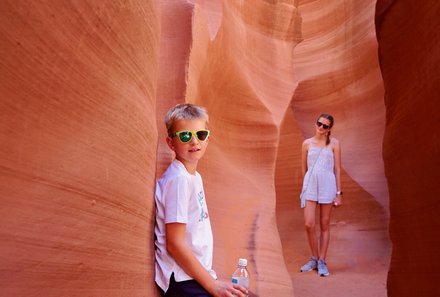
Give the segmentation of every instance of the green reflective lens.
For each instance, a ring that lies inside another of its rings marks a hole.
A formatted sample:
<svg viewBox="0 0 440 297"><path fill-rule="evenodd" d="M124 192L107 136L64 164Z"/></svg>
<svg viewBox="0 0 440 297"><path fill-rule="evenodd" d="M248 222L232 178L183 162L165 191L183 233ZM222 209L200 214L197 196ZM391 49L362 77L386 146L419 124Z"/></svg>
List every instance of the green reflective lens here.
<svg viewBox="0 0 440 297"><path fill-rule="evenodd" d="M199 141L206 141L209 135L209 130L199 130L197 131L180 131L175 133L179 138L179 139L182 143L186 143L190 141L191 141L193 135L195 135Z"/></svg>
<svg viewBox="0 0 440 297"><path fill-rule="evenodd" d="M190 141L192 137L192 133L188 131L183 131L179 133L178 132L178 136L180 140L181 141L185 143Z"/></svg>

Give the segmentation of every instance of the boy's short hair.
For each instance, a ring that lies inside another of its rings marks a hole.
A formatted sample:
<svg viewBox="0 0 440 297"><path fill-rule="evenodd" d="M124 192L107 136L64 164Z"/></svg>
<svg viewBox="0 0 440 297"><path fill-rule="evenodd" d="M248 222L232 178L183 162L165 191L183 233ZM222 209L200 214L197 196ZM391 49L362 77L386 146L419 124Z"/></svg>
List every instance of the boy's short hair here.
<svg viewBox="0 0 440 297"><path fill-rule="evenodd" d="M175 122L181 120L191 120L198 119L205 120L206 126L208 125L209 119L208 114L205 108L194 104L186 103L184 104L179 104L173 107L169 110L165 116L165 123L167 130L168 135L171 137L175 131L173 131Z"/></svg>

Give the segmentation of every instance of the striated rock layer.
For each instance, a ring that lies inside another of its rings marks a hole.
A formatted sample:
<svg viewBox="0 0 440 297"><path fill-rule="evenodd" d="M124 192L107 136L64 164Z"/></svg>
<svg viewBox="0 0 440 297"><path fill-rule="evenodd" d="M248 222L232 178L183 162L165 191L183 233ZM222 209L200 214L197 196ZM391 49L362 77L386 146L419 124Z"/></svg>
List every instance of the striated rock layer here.
<svg viewBox="0 0 440 297"><path fill-rule="evenodd" d="M210 112L212 136L206 157L201 161L200 170L203 176L214 230L215 248L214 267L222 278L228 278L238 257L247 257L250 261L251 282L252 292L259 296L320 295L312 281L297 282L299 265L308 255L298 198L301 179L299 168L301 143L304 138L312 136L315 117L323 111L334 113L337 123L333 134L343 142L344 187L347 203L335 216L335 236L330 254L333 258L336 285L328 287L334 296L352 294L354 288L343 283L355 283L366 293L384 297L389 248L386 230L388 198L381 157L381 146L385 116L383 90L377 58L377 45L374 30L374 4L369 1L358 2L298 1L191 1L192 6L186 1L164 1L162 5L162 38L168 57L161 61L161 77L168 77L167 84L158 88L158 93L175 92L169 96L158 98L169 102L168 107L182 101L193 102L206 106ZM161 174L172 157L161 139L157 175ZM175 86L180 93L182 82L186 82L185 99L168 87ZM157 121L161 121L167 105L161 102ZM165 138L165 129L160 127L159 137ZM176 27L171 25L176 21L183 25ZM189 24L189 15L192 10L192 20ZM181 61L188 61L187 68Z"/></svg>
<svg viewBox="0 0 440 297"><path fill-rule="evenodd" d="M391 197L390 205L381 157L385 111L374 24L374 1L284 0L275 1L199 0L131 1L91 4L87 1L31 3L19 0L2 4L0 23L1 78L0 125L0 296L159 296L154 283L153 233L154 219L154 181L174 157L165 145L164 112L178 102L193 102L206 106L211 114L211 143L198 171L203 175L214 233L215 247L214 268L222 279L229 279L239 257L249 258L252 296L320 296L315 275L296 272L308 254L299 202L301 141L313 134L313 123L320 112L330 112L337 118L333 135L343 143L343 178L346 205L334 212L333 235L329 254L332 276L321 286L329 296L384 296L389 250L386 231L389 204L394 249L388 283L389 296L419 296L418 291L435 295L435 289L425 272L433 273L435 262L423 259L433 258L439 240L427 231L435 229L436 162L438 154L437 134L428 134L434 127L425 119L434 118L438 73L438 25L439 4L430 0L416 6L408 1L379 1L377 19L381 66L386 88L386 131L383 151ZM412 83L425 76L423 83Z"/></svg>
<svg viewBox="0 0 440 297"><path fill-rule="evenodd" d="M393 246L388 282L388 296L439 296L440 289L437 283L439 276L437 257L440 249L440 240L437 235L440 227L439 211L440 205L438 198L440 191L439 175L440 155L439 133L435 123L439 113L440 73L440 2L431 0L416 3L412 1L402 0L398 1L378 1L376 23L382 73L386 92L385 101L387 107L386 128L384 143L384 160L390 195L390 234Z"/></svg>
<svg viewBox="0 0 440 297"><path fill-rule="evenodd" d="M153 196L157 136L154 112L159 53L159 16L157 3L146 1L113 2L59 1L30 2L26 1L2 2L0 21L0 94L0 296L131 296L158 296L154 285L153 252L154 201Z"/></svg>
<svg viewBox="0 0 440 297"><path fill-rule="evenodd" d="M304 40L294 51L295 74L300 82L291 102L295 118L304 137L310 137L314 130L313 124L320 113L327 112L335 117L333 135L341 140L343 153L342 164L347 173L363 188L367 191L386 209L388 208L388 195L382 160L382 140L384 131L385 111L383 100L383 87L377 57L377 45L374 27L374 18L375 6L373 1L340 1L318 0L301 2L300 10L304 20L302 28Z"/></svg>
<svg viewBox="0 0 440 297"><path fill-rule="evenodd" d="M375 3L368 1L299 1L299 9L303 20L302 27L303 41L295 48L293 62L298 85L293 95L290 108L286 113L282 126L276 167L277 219L282 241L286 265L293 280L295 295L300 296L322 296L324 290L326 296L386 296L385 284L390 248L387 232L387 219L388 195L381 154L385 115L385 107L383 103L383 89L377 57L377 45L374 30ZM342 142L342 185L344 193L344 206L333 211L331 226L331 239L327 259L332 279L317 286L316 279L306 274L299 273L299 267L306 262L310 254L303 226L303 215L299 205L299 193L301 189L301 144L304 138L313 136L316 117L322 113L331 113L335 118L335 125L331 134Z"/></svg>
<svg viewBox="0 0 440 297"><path fill-rule="evenodd" d="M162 4L163 15L169 15L169 9L184 11L177 19L182 20L182 26L177 29L169 24L174 18L162 19L163 37L169 36L172 43L178 44L178 38L183 38L179 33L185 34L185 40L191 40L186 77L172 79L173 84L187 81L185 100L206 106L210 114L210 128L213 134L208 151L200 166L200 171L204 177L205 187L214 232L215 248L214 268L222 279L229 279L239 257L249 258L252 293L259 296L293 296L292 284L284 263L281 244L276 224L274 172L278 146L279 128L297 83L293 74L293 49L301 39L299 33L297 8L286 1L272 4L262 1L243 2L231 1L193 1L192 26L187 28L187 1L171 1ZM182 69L179 59L175 57L162 63L161 76L175 69ZM164 170L163 160L158 160L158 175ZM165 98L171 107L176 101L176 97ZM171 51L175 51L179 55L186 50L172 47ZM162 138L166 137L164 129L160 127Z"/></svg>

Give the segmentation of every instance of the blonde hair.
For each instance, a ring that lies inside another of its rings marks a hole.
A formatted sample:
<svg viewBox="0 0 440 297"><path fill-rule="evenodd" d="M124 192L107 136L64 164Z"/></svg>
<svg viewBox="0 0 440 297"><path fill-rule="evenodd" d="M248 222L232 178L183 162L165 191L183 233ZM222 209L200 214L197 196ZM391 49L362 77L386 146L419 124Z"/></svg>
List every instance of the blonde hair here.
<svg viewBox="0 0 440 297"><path fill-rule="evenodd" d="M200 119L205 121L208 127L209 118L208 114L205 108L194 104L186 103L184 104L179 104L170 109L165 116L165 123L167 130L169 136L172 137L174 132L174 122L181 120L189 120Z"/></svg>

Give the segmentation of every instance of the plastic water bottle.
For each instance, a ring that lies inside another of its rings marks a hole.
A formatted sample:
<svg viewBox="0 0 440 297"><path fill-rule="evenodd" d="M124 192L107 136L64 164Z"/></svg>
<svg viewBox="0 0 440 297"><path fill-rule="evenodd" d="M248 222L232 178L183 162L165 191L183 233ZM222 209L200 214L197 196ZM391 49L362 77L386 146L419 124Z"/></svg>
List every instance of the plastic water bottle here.
<svg viewBox="0 0 440 297"><path fill-rule="evenodd" d="M249 279L249 274L246 267L247 267L247 259L240 258L238 262L238 264L237 268L232 275L232 283L240 285L244 287L248 290L249 290L249 286L250 282Z"/></svg>

